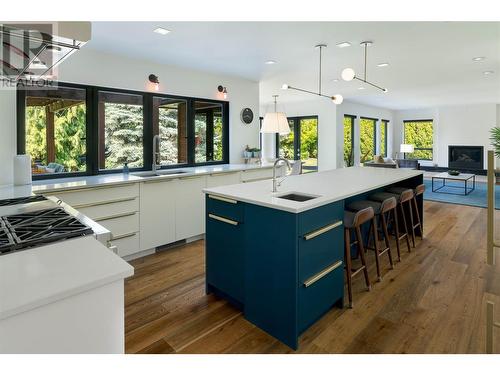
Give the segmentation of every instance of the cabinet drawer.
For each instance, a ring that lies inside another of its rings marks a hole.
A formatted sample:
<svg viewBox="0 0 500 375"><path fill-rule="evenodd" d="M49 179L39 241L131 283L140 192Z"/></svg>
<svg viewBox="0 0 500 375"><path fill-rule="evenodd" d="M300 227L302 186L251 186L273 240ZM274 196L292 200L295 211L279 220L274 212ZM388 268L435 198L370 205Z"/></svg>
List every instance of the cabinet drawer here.
<svg viewBox="0 0 500 375"><path fill-rule="evenodd" d="M206 212L212 214L227 218L239 222L243 222L243 204L240 202L232 199L210 194L206 194Z"/></svg>
<svg viewBox="0 0 500 375"><path fill-rule="evenodd" d="M128 213L130 214L116 215L112 215L104 217L97 218L94 220L111 232L113 237L119 236L130 233L137 232L139 231L139 213Z"/></svg>
<svg viewBox="0 0 500 375"><path fill-rule="evenodd" d="M81 206L110 203L129 198L134 198L139 196L139 188L138 184L127 184L114 187L101 187L80 189L49 193L43 193L48 196L51 195L55 196L76 209Z"/></svg>
<svg viewBox="0 0 500 375"><path fill-rule="evenodd" d="M344 208L343 201L339 201L341 202L336 202L310 210L304 212L299 214L298 221L299 231L299 235L303 235L340 220L343 220L344 212Z"/></svg>
<svg viewBox="0 0 500 375"><path fill-rule="evenodd" d="M305 330L327 312L338 301L343 299L344 287L344 280L343 276L344 272L343 262L340 260L329 265L317 274L307 279L302 279L301 283L298 287L298 329L300 333Z"/></svg>
<svg viewBox="0 0 500 375"><path fill-rule="evenodd" d="M248 170L242 171L241 180L243 182L248 182L272 178L273 174L273 172L272 168L265 168L267 169L262 169Z"/></svg>
<svg viewBox="0 0 500 375"><path fill-rule="evenodd" d="M328 224L304 235L299 237L299 244L298 248L299 260L299 278L302 279L308 278L316 274L329 265L339 260L343 260L343 249L344 245L343 232L343 226L342 221L338 220Z"/></svg>
<svg viewBox="0 0 500 375"><path fill-rule="evenodd" d="M207 177L207 187L215 187L235 184L239 184L241 181L240 172L231 172L227 173L223 173L211 174Z"/></svg>
<svg viewBox="0 0 500 375"><path fill-rule="evenodd" d="M136 253L140 251L140 240L139 233L135 232L137 233L132 233L124 234L115 239L109 242L111 245L117 247L118 255L124 257Z"/></svg>
<svg viewBox="0 0 500 375"><path fill-rule="evenodd" d="M139 211L139 198L123 198L110 203L98 204L80 205L72 206L78 211L92 219L98 218L106 216L124 214Z"/></svg>

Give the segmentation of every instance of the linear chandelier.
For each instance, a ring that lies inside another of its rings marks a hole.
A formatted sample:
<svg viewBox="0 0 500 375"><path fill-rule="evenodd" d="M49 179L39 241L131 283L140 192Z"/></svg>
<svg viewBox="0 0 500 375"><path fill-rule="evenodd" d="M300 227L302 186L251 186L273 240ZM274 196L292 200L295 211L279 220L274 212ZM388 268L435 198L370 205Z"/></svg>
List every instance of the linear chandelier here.
<svg viewBox="0 0 500 375"><path fill-rule="evenodd" d="M384 92L388 92L387 89L368 81L367 80L367 47L372 45L374 43L371 41L364 41L359 44L364 46L364 78L357 77L354 69L350 68L346 68L342 71L341 75L343 80L347 81L351 81L355 79L372 86Z"/></svg>
<svg viewBox="0 0 500 375"><path fill-rule="evenodd" d="M283 84L281 88L284 90L294 90L315 95L328 98L332 100L335 104L340 105L343 101L343 97L339 94L332 96L326 95L322 93L322 49L328 46L325 44L319 44L314 47L319 49L319 87L318 92L315 92L288 85L287 83Z"/></svg>

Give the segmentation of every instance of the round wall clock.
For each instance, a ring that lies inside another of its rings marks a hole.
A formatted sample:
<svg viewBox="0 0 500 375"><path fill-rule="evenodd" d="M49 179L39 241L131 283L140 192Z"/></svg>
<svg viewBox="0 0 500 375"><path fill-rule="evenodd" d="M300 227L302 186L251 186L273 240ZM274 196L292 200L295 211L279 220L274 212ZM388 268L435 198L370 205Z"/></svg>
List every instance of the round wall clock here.
<svg viewBox="0 0 500 375"><path fill-rule="evenodd" d="M244 108L241 112L240 116L243 123L247 124L247 125L252 123L254 116L253 111L249 108Z"/></svg>

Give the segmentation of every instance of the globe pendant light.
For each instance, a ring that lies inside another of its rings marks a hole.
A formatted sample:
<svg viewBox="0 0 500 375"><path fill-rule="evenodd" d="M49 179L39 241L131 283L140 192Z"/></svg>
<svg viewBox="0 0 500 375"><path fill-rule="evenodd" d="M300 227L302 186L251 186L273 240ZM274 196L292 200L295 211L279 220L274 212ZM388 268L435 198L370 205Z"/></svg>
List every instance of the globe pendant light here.
<svg viewBox="0 0 500 375"><path fill-rule="evenodd" d="M265 114L263 121L262 127L260 131L262 133L277 133L281 135L286 135L290 133L290 129L287 117L285 113L277 111L277 99L278 95L273 95L274 99L274 112L270 112Z"/></svg>
<svg viewBox="0 0 500 375"><path fill-rule="evenodd" d="M281 88L284 90L294 90L311 94L328 98L330 99L337 105L341 104L343 101L342 95L338 94L331 96L326 95L322 94L322 49L328 46L325 44L319 44L314 47L319 49L319 88L318 92L314 92L307 90L291 86L287 84L283 84Z"/></svg>
<svg viewBox="0 0 500 375"><path fill-rule="evenodd" d="M351 81L355 79L372 86L383 91L384 92L388 92L388 90L368 81L367 80L367 72L366 74L367 66L367 47L372 45L374 43L370 41L364 41L359 44L363 46L364 46L364 78L360 78L356 76L354 69L350 68L346 68L342 71L341 76L343 80L347 81Z"/></svg>

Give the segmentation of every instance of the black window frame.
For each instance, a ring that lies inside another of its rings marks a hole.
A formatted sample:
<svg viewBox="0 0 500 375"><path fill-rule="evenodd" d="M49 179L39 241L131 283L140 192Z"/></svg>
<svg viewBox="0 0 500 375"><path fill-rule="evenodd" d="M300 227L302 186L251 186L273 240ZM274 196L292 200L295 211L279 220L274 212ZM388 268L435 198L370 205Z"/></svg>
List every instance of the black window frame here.
<svg viewBox="0 0 500 375"><path fill-rule="evenodd" d="M352 165L346 167L354 166L355 163L354 158L354 128L355 120L357 117L356 115L344 114L343 119L344 121L346 117L347 118L350 118L351 122L351 143L352 161ZM345 135L344 130L343 133L343 144L344 146ZM342 155L344 151L345 150L342 150Z"/></svg>
<svg viewBox="0 0 500 375"><path fill-rule="evenodd" d="M403 141L405 144L406 140L406 129L405 124L408 123L430 122L432 123L433 136L432 143L432 147L430 148L420 148L414 147L414 152L417 151L431 151L432 155L432 159L418 159L416 160L429 161L433 161L434 159L434 120L432 119L420 119L416 120L403 120Z"/></svg>
<svg viewBox="0 0 500 375"><path fill-rule="evenodd" d="M391 120L382 119L380 120L381 124L382 125L380 126L384 128L384 146L385 154L380 153L382 156L387 157L388 155L387 151L388 138L388 134L387 132L388 128L388 124L390 121Z"/></svg>
<svg viewBox="0 0 500 375"><path fill-rule="evenodd" d="M195 97L190 97L157 92L141 91L117 88L64 82L54 82L55 86L86 90L86 172L72 172L52 174L32 175L33 180L39 180L109 174L116 173L122 173L123 169L99 170L98 156L98 95L100 91L113 92L124 94L139 95L143 97L143 167L137 168L130 168L131 172L151 170L152 163L153 133L152 102L154 97L165 97L187 101L187 143L188 163L163 165L158 169L174 169L188 167L228 164L230 152L229 147L230 129L229 125L230 107L229 101L225 101ZM194 137L195 125L194 119L195 113L194 106L196 101L208 102L222 105L222 140L223 154L222 160L195 163L195 141ZM26 92L23 88L18 86L16 94L17 140L17 153L23 155L26 151Z"/></svg>
<svg viewBox="0 0 500 375"><path fill-rule="evenodd" d="M376 155L377 153L377 123L379 119L377 118L362 116L360 116L360 121L364 119L365 120L369 120L373 122L373 155ZM359 125L360 129L361 127L361 122ZM360 139L361 137L361 130L360 132ZM361 139L360 141L360 148L361 146Z"/></svg>
<svg viewBox="0 0 500 375"><path fill-rule="evenodd" d="M297 116L287 117L287 120L293 122L294 142L293 141L294 147L294 160L301 160L299 155L297 156L300 151L300 137L297 137L297 134L300 134L300 120L315 119L319 127L319 115L308 115L306 116ZM275 139L275 150L276 158L280 158L279 151L280 151L279 144L279 139L280 135L276 132ZM317 129L318 135L318 139L316 143L316 147L317 147L319 152L318 144L319 146L319 128Z"/></svg>

